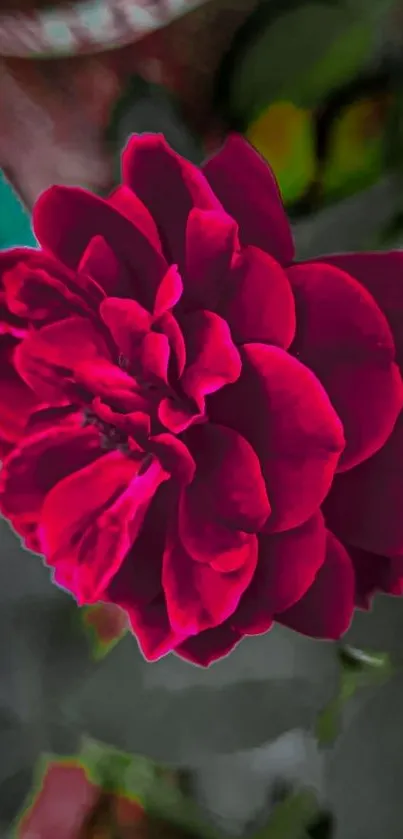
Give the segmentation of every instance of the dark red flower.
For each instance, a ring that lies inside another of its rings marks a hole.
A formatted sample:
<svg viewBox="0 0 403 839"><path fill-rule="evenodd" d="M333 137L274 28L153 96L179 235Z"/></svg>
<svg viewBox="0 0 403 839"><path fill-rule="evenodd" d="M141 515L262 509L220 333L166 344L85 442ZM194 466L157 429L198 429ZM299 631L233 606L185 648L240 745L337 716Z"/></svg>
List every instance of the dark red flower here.
<svg viewBox="0 0 403 839"><path fill-rule="evenodd" d="M403 254L348 255L295 265L292 237L273 176L264 161L236 135L200 170L175 154L160 136L132 137L122 158L122 185L106 201L78 188L53 187L41 196L34 210L34 228L42 250L12 251L0 256L4 320L10 330L16 317L21 329L0 379L0 429L7 427L11 449L1 470L1 510L32 549L43 553L57 583L70 591L81 605L105 600L126 609L134 633L146 658L152 660L172 651L204 666L229 652L243 636L267 632L275 620L313 637L336 639L345 632L351 620L355 593L358 606L378 588L397 592L396 557L403 556L403 483L402 364ZM8 369L25 396L5 383Z"/></svg>
<svg viewBox="0 0 403 839"><path fill-rule="evenodd" d="M107 839L119 836L146 835L147 831L142 827L148 823L145 812L137 800L126 796L105 791L90 778L86 767L77 759L61 760L48 763L37 794L19 822L16 831L16 839L40 839L54 839L58 835L62 839Z"/></svg>

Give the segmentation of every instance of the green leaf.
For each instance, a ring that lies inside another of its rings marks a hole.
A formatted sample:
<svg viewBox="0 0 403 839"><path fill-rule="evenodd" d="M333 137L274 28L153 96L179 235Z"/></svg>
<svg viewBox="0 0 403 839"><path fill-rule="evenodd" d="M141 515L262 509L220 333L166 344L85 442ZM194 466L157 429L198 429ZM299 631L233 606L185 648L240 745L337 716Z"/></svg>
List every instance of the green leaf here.
<svg viewBox="0 0 403 839"><path fill-rule="evenodd" d="M389 654L358 649L350 646L345 646L340 649L339 657L340 661L340 678L339 691L317 718L316 733L320 745L328 745L334 742L339 732L345 704L351 699L362 689L382 684L388 680L393 674L394 670Z"/></svg>
<svg viewBox="0 0 403 839"><path fill-rule="evenodd" d="M344 84L367 63L373 40L373 25L369 20L357 17L344 7L317 2L310 2L302 6L279 14L272 20L268 17L264 20L256 15L256 33L234 64L229 97L232 116L249 125L272 101L289 100L302 107L316 107L329 91Z"/></svg>
<svg viewBox="0 0 403 839"><path fill-rule="evenodd" d="M336 118L330 129L327 155L321 180L323 192L326 198L335 200L345 197L369 186L381 177L384 171L386 162L386 142L388 122L393 103L391 95L386 92L380 95L366 96L346 106Z"/></svg>
<svg viewBox="0 0 403 839"><path fill-rule="evenodd" d="M311 790L303 790L292 794L283 801L277 805L267 825L258 831L251 839L305 839L306 830L318 812L319 808L316 796Z"/></svg>
<svg viewBox="0 0 403 839"><path fill-rule="evenodd" d="M130 755L90 739L84 739L79 759L86 768L89 778L110 792L138 800L147 814L205 839L218 839L216 832L210 826L205 824L196 805L183 792L175 774L170 767L161 766L144 757L137 755Z"/></svg>
<svg viewBox="0 0 403 839"><path fill-rule="evenodd" d="M268 162L273 170L279 185L283 200L287 205L301 199L314 179L316 166L314 121L312 113L306 109L298 108L291 102L278 101L269 106L255 122L251 124L247 132L247 137L252 144Z"/></svg>

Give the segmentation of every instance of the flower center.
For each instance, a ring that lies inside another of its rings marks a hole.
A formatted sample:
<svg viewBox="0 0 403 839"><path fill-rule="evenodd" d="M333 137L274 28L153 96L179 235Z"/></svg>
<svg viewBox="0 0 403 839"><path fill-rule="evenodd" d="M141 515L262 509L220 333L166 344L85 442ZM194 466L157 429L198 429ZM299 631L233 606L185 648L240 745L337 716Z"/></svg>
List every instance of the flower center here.
<svg viewBox="0 0 403 839"><path fill-rule="evenodd" d="M91 409L85 408L83 412L83 426L86 427L90 425L96 428L99 431L101 448L107 451L117 449L128 452L129 448L128 443L128 434L122 431L112 424L106 422L98 417Z"/></svg>

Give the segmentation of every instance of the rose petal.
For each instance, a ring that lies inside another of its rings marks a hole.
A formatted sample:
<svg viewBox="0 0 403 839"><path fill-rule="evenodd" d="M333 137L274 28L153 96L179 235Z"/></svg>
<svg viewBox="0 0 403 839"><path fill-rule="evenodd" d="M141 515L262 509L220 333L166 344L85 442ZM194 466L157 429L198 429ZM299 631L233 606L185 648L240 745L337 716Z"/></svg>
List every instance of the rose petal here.
<svg viewBox="0 0 403 839"><path fill-rule="evenodd" d="M126 285L123 279L124 275L124 271L111 247L103 236L97 235L91 238L82 255L78 267L79 274L85 274L94 279L103 291L110 295L116 294L122 286Z"/></svg>
<svg viewBox="0 0 403 839"><path fill-rule="evenodd" d="M84 361L103 362L110 360L110 352L102 333L95 328L91 320L79 317L72 317L44 327L34 332L30 332L17 348L15 354L15 366L24 381L44 400L52 401L63 393L75 367L82 365Z"/></svg>
<svg viewBox="0 0 403 839"><path fill-rule="evenodd" d="M161 282L156 295L154 310L154 316L159 317L174 308L180 299L183 291L183 286L180 274L176 265L171 265Z"/></svg>
<svg viewBox="0 0 403 839"><path fill-rule="evenodd" d="M96 236L102 236L112 248L117 258L125 263L130 270L136 295L141 301L153 305L156 290L168 267L161 253L155 248L155 242L148 237L149 215L145 209L143 215L139 214L139 223L137 227L110 204L99 197L79 188L54 186L44 192L37 200L33 212L33 222L36 235L42 247L53 254L70 268L77 268L89 242Z"/></svg>
<svg viewBox="0 0 403 839"><path fill-rule="evenodd" d="M185 444L179 439L171 434L163 433L149 438L149 442L150 448L157 456L166 471L170 473L181 485L188 484L192 481L195 473L196 467L194 460Z"/></svg>
<svg viewBox="0 0 403 839"><path fill-rule="evenodd" d="M243 634L260 634L267 631L273 623L273 615L290 607L302 597L314 581L317 573L325 559L326 547L326 532L322 516L318 513L298 528L278 534L259 535L259 557L256 571L250 585L242 597L236 613L232 617L232 626Z"/></svg>
<svg viewBox="0 0 403 839"><path fill-rule="evenodd" d="M133 190L124 184L117 187L107 198L107 203L115 209L130 221L134 227L139 229L145 235L156 251L162 253L160 240L157 226L153 217L148 211L138 196Z"/></svg>
<svg viewBox="0 0 403 839"><path fill-rule="evenodd" d="M121 566L142 525L148 507L160 484L168 477L156 461L142 474L141 462L126 457L116 450L62 481L47 495L41 514L41 538L46 558L49 564L57 565L58 561L64 562L68 560L75 569L74 580L74 595L81 605L99 600L113 577Z"/></svg>
<svg viewBox="0 0 403 839"><path fill-rule="evenodd" d="M403 555L403 522L402 509L403 487L403 414L401 414L392 435L378 453L351 471L336 476L330 493L324 504L325 517L329 528L346 544L383 556Z"/></svg>
<svg viewBox="0 0 403 839"><path fill-rule="evenodd" d="M326 558L318 573L314 582L305 595L294 605L289 609L276 616L277 621L305 635L312 637L331 640L338 640L348 629L352 618L354 607L354 573L351 561L342 544L328 531Z"/></svg>
<svg viewBox="0 0 403 839"><path fill-rule="evenodd" d="M259 344L244 345L241 351L243 367L239 381L208 398L207 409L211 420L236 430L250 443L258 456L265 481L272 511L265 527L266 532L278 532L298 527L315 513L329 490L344 442L342 426L322 386L311 371L280 349Z"/></svg>
<svg viewBox="0 0 403 839"><path fill-rule="evenodd" d="M233 256L239 250L238 229L237 223L223 211L208 211L195 208L191 210L188 218L186 230L186 260L184 301L198 308L216 310L219 301L225 292Z"/></svg>
<svg viewBox="0 0 403 839"><path fill-rule="evenodd" d="M71 422L64 427L51 427L24 440L7 459L0 474L0 505L2 514L9 518L17 516L30 520L37 517L47 494L57 483L76 471L80 470L98 458L102 453L100 446L99 434L94 427L83 428L80 424L80 416L76 415L75 425Z"/></svg>
<svg viewBox="0 0 403 839"><path fill-rule="evenodd" d="M140 346L137 359L139 376L142 385L147 389L156 386L161 386L168 385L168 368L170 357L170 348L168 339L164 334L153 332L149 332L143 339Z"/></svg>
<svg viewBox="0 0 403 839"><path fill-rule="evenodd" d="M139 304L136 300L108 297L103 302L100 307L100 316L108 328L117 346L129 364L132 360L133 354L139 343L142 337L148 333L152 325L152 317L150 313Z"/></svg>
<svg viewBox="0 0 403 839"><path fill-rule="evenodd" d="M236 343L257 342L274 344L285 349L289 347L294 337L296 324L294 299L286 273L274 259L263 251L252 246L247 246L240 254L231 271L231 283L233 291L228 300L219 310L229 325L233 339Z"/></svg>
<svg viewBox="0 0 403 839"><path fill-rule="evenodd" d="M346 546L354 567L356 584L355 591L355 604L362 609L370 609L373 597L377 592L383 592L394 595L403 595L403 557L389 557L381 556L350 546Z"/></svg>
<svg viewBox="0 0 403 839"><path fill-rule="evenodd" d="M129 141L122 155L122 170L123 180L146 205L158 227L168 261L179 264L180 271L184 268L186 224L188 216L193 207L206 210L222 210L221 206L202 173L198 168L172 150L162 135L143 134L133 136Z"/></svg>
<svg viewBox="0 0 403 839"><path fill-rule="evenodd" d="M195 401L200 411L204 410L204 397L237 380L241 371L241 362L238 350L233 343L228 325L222 318L212 312L202 311L197 311L185 315L180 319L185 339L187 359L185 369L181 379L181 385L185 393Z"/></svg>
<svg viewBox="0 0 403 839"><path fill-rule="evenodd" d="M237 645L242 639L241 634L232 628L229 621L222 625L205 631L194 637L190 638L183 643L178 645L174 651L179 657L199 666L207 667L216 660L221 659L228 655Z"/></svg>
<svg viewBox="0 0 403 839"><path fill-rule="evenodd" d="M29 416L39 402L34 392L24 381L20 376L14 366L13 359L15 350L18 345L14 337L2 335L0 339L0 368L1 372L0 383L0 436L9 442L17 442L22 436Z"/></svg>
<svg viewBox="0 0 403 839"><path fill-rule="evenodd" d="M170 312L166 312L155 322L154 327L156 331L160 331L167 336L171 350L170 363L170 377L171 381L177 381L182 376L186 361L186 347L182 332L176 320Z"/></svg>
<svg viewBox="0 0 403 839"><path fill-rule="evenodd" d="M166 598L169 621L175 631L193 635L220 624L233 614L243 593L251 581L257 564L258 548L256 535L247 535L248 543L242 566L237 570L230 573L221 573L208 565L193 561L175 536L169 540L164 553L162 577L162 583Z"/></svg>
<svg viewBox="0 0 403 839"><path fill-rule="evenodd" d="M43 839L50 839L56 835L61 839L77 839L99 799L101 789L90 782L83 767L79 765L53 763L48 767L38 795L24 814L17 828L18 839L32 839L37 836Z"/></svg>
<svg viewBox="0 0 403 839"><path fill-rule="evenodd" d="M403 383L395 359L394 341L386 319L369 293L353 279L338 268L317 263L294 266L288 273L295 297L297 313L297 335L291 350L299 360L312 369L322 383L343 424L347 445L340 459L339 469L350 469L369 457L380 449L390 435L403 404Z"/></svg>
<svg viewBox="0 0 403 839"><path fill-rule="evenodd" d="M128 615L131 626L136 638L141 652L146 660L150 662L158 660L174 650L176 646L182 642L186 636L173 630L169 622L164 595L161 593L158 597L144 608L140 608L129 610Z"/></svg>
<svg viewBox="0 0 403 839"><path fill-rule="evenodd" d="M231 135L226 141L221 151L206 162L202 168L207 179L226 210L239 224L241 243L254 245L269 253L283 265L291 263L294 256L294 247L290 227L282 205L282 201L276 181L268 165L258 153L239 135Z"/></svg>
<svg viewBox="0 0 403 839"><path fill-rule="evenodd" d="M170 482L163 482L157 490L145 514L143 524L136 539L117 573L109 584L107 592L107 599L126 610L137 609L144 611L145 607L152 603L162 595L162 564L166 541L168 525L175 512L176 495L173 491Z"/></svg>
<svg viewBox="0 0 403 839"><path fill-rule="evenodd" d="M403 315L403 251L393 251L386 253L378 252L347 254L340 254L322 257L320 261L337 267L354 277L372 296L387 319L389 325L393 335L399 366L403 369L403 333L402 329Z"/></svg>
<svg viewBox="0 0 403 839"><path fill-rule="evenodd" d="M234 431L211 424L189 428L186 437L187 444L196 464L195 478L182 494L179 515L179 538L185 549L198 562L216 563L216 567L231 569L239 567L238 554L245 558L244 552L249 542L247 535L259 531L270 515L270 507L258 459L248 442Z"/></svg>

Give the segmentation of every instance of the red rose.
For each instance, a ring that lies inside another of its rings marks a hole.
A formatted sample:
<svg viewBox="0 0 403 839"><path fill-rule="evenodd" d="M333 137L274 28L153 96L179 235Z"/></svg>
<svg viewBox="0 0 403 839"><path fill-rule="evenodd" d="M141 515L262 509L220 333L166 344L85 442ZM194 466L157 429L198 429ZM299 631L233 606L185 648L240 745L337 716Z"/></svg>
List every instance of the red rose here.
<svg viewBox="0 0 403 839"><path fill-rule="evenodd" d="M24 320L27 332L12 355L14 369L41 404L29 414L24 430L5 460L1 476L1 509L17 531L44 555L57 583L68 589L81 605L107 600L125 609L144 656L152 661L171 651L204 666L229 652L243 636L266 632L275 620L311 636L334 639L344 633L351 621L355 590L361 606L360 567L374 569L368 589L396 587L382 570L403 552L403 484L402 387L403 331L401 327L403 254L338 257L294 265L292 237L270 169L245 141L234 135L201 171L175 154L160 136L132 137L122 158L123 184L106 201L78 188L54 187L42 195L34 210L34 228L42 250L3 253L3 294L10 314ZM0 406L21 421L28 415L12 397Z"/></svg>
<svg viewBox="0 0 403 839"><path fill-rule="evenodd" d="M29 807L18 823L16 831L16 839L56 839L94 839L98 838L111 839L117 836L146 835L147 818L142 807L135 799L107 792L90 779L87 769L78 760L70 759L49 762L40 784L40 788Z"/></svg>

